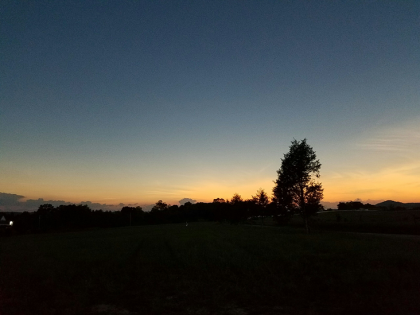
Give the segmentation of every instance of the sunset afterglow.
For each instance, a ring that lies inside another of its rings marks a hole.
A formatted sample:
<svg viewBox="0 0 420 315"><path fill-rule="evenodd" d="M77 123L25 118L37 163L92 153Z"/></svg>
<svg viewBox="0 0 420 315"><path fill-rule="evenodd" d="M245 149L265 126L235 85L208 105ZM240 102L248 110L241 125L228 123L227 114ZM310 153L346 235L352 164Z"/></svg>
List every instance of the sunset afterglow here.
<svg viewBox="0 0 420 315"><path fill-rule="evenodd" d="M262 2L258 1L224 2L141 1L137 2L71 2L49 3L9 2L2 5L1 36L3 40L0 85L2 90L0 102L0 210L19 210L19 204L29 199L36 209L36 201L89 202L120 209L122 204L149 206L159 200L176 205L183 197L199 202L210 202L216 198L230 199L235 192L248 199L260 188L271 194L283 154L287 152L293 139L307 139L321 163L321 178L326 208L340 201L360 200L378 202L389 199L402 202L420 202L420 42L418 38L418 19L420 3L415 1L375 2Z"/></svg>

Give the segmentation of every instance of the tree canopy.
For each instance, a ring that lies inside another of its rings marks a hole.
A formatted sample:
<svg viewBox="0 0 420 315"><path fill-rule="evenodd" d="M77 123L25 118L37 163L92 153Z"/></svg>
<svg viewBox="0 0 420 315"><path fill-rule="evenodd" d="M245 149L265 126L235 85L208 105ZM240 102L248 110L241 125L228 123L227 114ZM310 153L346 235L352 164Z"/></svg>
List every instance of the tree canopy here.
<svg viewBox="0 0 420 315"><path fill-rule="evenodd" d="M277 171L278 175L273 192L279 209L282 216L288 217L297 212L301 214L304 220L307 232L309 232L308 217L323 208L320 202L323 197L323 189L321 183L314 180L319 178L321 165L319 161L316 157L315 151L307 144L306 139L300 141L293 140L288 153L284 154L280 169Z"/></svg>

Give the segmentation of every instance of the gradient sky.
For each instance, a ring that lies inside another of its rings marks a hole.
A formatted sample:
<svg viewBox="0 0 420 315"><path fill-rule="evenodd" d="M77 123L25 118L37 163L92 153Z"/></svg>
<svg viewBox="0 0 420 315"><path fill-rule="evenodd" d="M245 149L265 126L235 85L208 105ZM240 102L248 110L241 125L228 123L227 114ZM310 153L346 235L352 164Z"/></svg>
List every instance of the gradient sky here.
<svg viewBox="0 0 420 315"><path fill-rule="evenodd" d="M324 188L324 201L335 202L359 199L378 201L391 199L403 202L420 202L420 1L152 1L0 1L0 192L20 195L26 198L79 202L83 200L109 204L128 203L149 204L161 199L174 205L184 197L206 202L218 198L230 198L235 192L249 199L260 187L271 193L283 155L293 139L307 139L322 163L321 178Z"/></svg>

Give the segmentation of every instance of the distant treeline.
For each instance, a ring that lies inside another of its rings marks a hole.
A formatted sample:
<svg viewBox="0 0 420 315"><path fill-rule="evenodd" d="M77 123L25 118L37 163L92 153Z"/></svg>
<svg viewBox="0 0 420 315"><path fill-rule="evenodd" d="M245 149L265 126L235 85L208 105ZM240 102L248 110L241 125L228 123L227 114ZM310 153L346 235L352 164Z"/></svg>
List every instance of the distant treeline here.
<svg viewBox="0 0 420 315"><path fill-rule="evenodd" d="M374 205L368 204L370 203L363 204L362 202L356 201L352 201L348 202L339 202L337 206L337 209L340 210L356 210L363 209L374 210L378 210L379 208ZM381 208L379 209L383 210L383 208Z"/></svg>
<svg viewBox="0 0 420 315"><path fill-rule="evenodd" d="M169 205L159 200L151 210L147 212L140 207L124 207L119 211L114 211L92 210L86 205L62 205L55 207L50 204L46 204L40 205L37 211L33 212L13 213L0 213L0 217L5 216L8 222L13 220L13 231L16 233L31 233L72 230L77 229L119 227L126 226L192 222L199 221L225 221L232 224L236 224L247 219L248 217L257 216L275 215L277 207L274 202L261 206L256 200L242 200L239 195L235 195L230 201L218 198L211 203L204 203L200 202L195 204L188 202L181 206L175 205Z"/></svg>
<svg viewBox="0 0 420 315"><path fill-rule="evenodd" d="M306 232L309 233L309 217L324 209L320 202L323 198L323 188L320 182L314 180L319 177L320 162L316 158L315 151L307 144L306 139L299 141L293 140L288 153L284 155L281 166L277 173L278 177L273 192L273 198L269 197L261 187L255 196L248 200L243 200L240 195L234 194L230 201L219 198L214 199L212 203L201 203L193 204L188 202L180 206L175 205L171 206L159 200L150 212L146 212L140 207L124 207L118 212L103 211L101 210L93 211L86 205L62 205L55 207L50 204L42 204L35 213L26 212L13 218L14 223L13 228L7 226L2 228L22 233L41 231L49 231L96 227L114 227L132 225L140 225L174 223L197 221L225 221L235 224L254 216L263 216L272 215L279 224L287 224L295 214L300 214L304 221Z"/></svg>
<svg viewBox="0 0 420 315"><path fill-rule="evenodd" d="M356 201L351 201L349 202L340 202L337 206L338 210L357 210L361 209L374 210L392 210L390 211L397 210L405 210L409 209L414 210L420 210L420 204L413 203L407 204L402 203L398 202L390 201L383 202L376 205L372 205L368 203L364 204L362 202Z"/></svg>

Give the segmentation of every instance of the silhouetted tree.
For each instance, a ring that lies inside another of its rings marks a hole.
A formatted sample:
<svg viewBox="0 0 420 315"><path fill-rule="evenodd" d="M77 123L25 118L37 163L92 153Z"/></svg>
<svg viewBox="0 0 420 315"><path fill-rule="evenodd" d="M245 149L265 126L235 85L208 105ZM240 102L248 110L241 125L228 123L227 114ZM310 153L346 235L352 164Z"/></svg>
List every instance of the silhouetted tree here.
<svg viewBox="0 0 420 315"><path fill-rule="evenodd" d="M320 178L319 171L321 166L320 162L316 158L315 151L306 143L306 139L300 141L292 140L292 144L282 160L281 168L277 171L278 175L273 192L279 204L279 207L291 212L298 211L302 216L305 224L306 232L309 233L308 217L322 208L320 201L323 197L323 189L321 183L315 182L314 178Z"/></svg>
<svg viewBox="0 0 420 315"><path fill-rule="evenodd" d="M166 220L167 222L167 211L165 211L169 208L168 204L165 203L161 200L159 200L151 210L148 215L148 222L154 224L165 223Z"/></svg>
<svg viewBox="0 0 420 315"><path fill-rule="evenodd" d="M235 193L229 203L227 218L230 223L233 224L238 224L241 220L245 220L247 216L247 212L248 206L247 204L242 198L239 194Z"/></svg>
<svg viewBox="0 0 420 315"><path fill-rule="evenodd" d="M161 200L159 200L151 210L152 212L156 211L160 211L165 210L168 208L168 205Z"/></svg>
<svg viewBox="0 0 420 315"><path fill-rule="evenodd" d="M262 188L260 188L255 196L252 196L252 201L256 206L257 213L255 214L262 216L262 222L264 225L264 217L267 215L266 210L267 206L268 206L270 201L268 196Z"/></svg>
<svg viewBox="0 0 420 315"><path fill-rule="evenodd" d="M371 210L376 209L376 206L369 203L366 203L364 206L364 208Z"/></svg>
<svg viewBox="0 0 420 315"><path fill-rule="evenodd" d="M217 198L213 200L212 206L212 210L214 214L214 219L219 222L221 222L228 219L227 217L230 205L230 204L223 199L221 198Z"/></svg>
<svg viewBox="0 0 420 315"><path fill-rule="evenodd" d="M242 196L236 193L235 193L232 198L230 202L232 205L237 204L238 204L243 201Z"/></svg>
<svg viewBox="0 0 420 315"><path fill-rule="evenodd" d="M306 207L306 212L308 215L312 215L318 212L319 211L323 211L324 207L320 204L320 202L323 198L323 189L321 183L316 183L312 181L313 182L310 182L307 188L305 193Z"/></svg>
<svg viewBox="0 0 420 315"><path fill-rule="evenodd" d="M121 209L121 214L128 219L129 225L135 225L141 223L142 220L144 215L144 212L140 206L134 207L130 207L126 206Z"/></svg>
<svg viewBox="0 0 420 315"><path fill-rule="evenodd" d="M339 202L337 206L337 209L340 210L347 210L347 204L344 202Z"/></svg>
<svg viewBox="0 0 420 315"><path fill-rule="evenodd" d="M177 205L171 205L173 206L169 206L166 210L162 210L164 211L164 222L169 223L178 223L183 221L183 216L182 209ZM190 202L186 202L182 207L186 208L187 207L192 204Z"/></svg>
<svg viewBox="0 0 420 315"><path fill-rule="evenodd" d="M43 215L48 214L54 211L55 207L53 205L49 204L43 204L39 206L37 212L39 215Z"/></svg>
<svg viewBox="0 0 420 315"><path fill-rule="evenodd" d="M53 205L49 204L43 204L38 207L38 210L36 211L38 218L38 229L44 231L48 230L52 228L56 228L57 224L56 219L56 209Z"/></svg>
<svg viewBox="0 0 420 315"><path fill-rule="evenodd" d="M267 215L276 215L278 213L277 204L277 199L274 197L272 197L271 200L267 206L265 210Z"/></svg>
<svg viewBox="0 0 420 315"><path fill-rule="evenodd" d="M361 202L357 201L352 201L348 202L339 202L338 206L337 204L337 209L340 210L357 210L363 208L371 207L371 205L367 204L367 207Z"/></svg>
<svg viewBox="0 0 420 315"><path fill-rule="evenodd" d="M90 208L86 205L79 205L71 204L69 205L61 205L56 208L56 215L57 215L55 219L58 225L62 225L63 227L70 228L74 228L87 227L91 225L91 212Z"/></svg>
<svg viewBox="0 0 420 315"><path fill-rule="evenodd" d="M276 182L275 181L276 185L273 190L274 198L275 203L276 201L276 209L275 214L276 214L275 218L279 224L287 224L291 218L297 207L297 203L294 202L294 195L292 187L288 183L287 179L284 174L279 174L278 178Z"/></svg>

